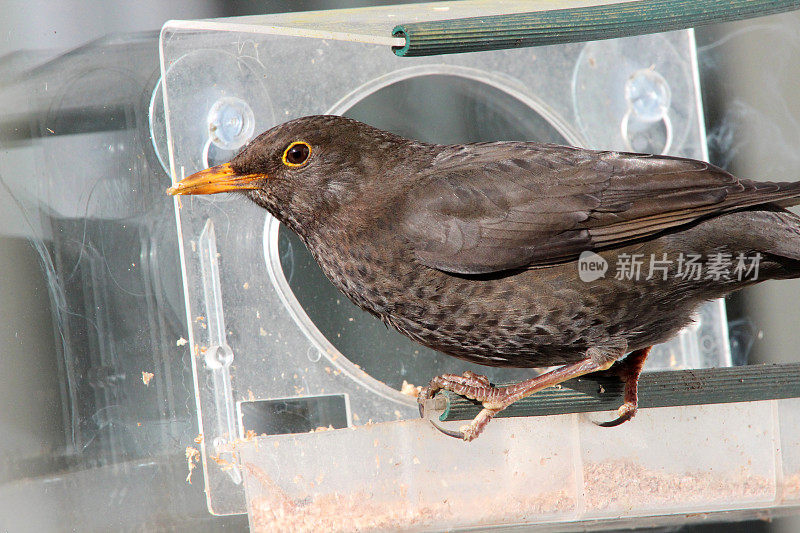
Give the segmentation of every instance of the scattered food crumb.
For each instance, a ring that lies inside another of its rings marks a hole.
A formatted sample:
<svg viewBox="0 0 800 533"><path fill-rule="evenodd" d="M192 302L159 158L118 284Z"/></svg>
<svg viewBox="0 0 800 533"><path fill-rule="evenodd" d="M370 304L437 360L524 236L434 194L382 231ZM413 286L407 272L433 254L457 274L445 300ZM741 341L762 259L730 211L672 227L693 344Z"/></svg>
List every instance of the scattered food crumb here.
<svg viewBox="0 0 800 533"><path fill-rule="evenodd" d="M197 461L199 460L200 454L198 450L192 447L187 447L185 451L185 455L187 460L188 474L186 478L186 482L190 484L192 483L191 480L192 473L196 466Z"/></svg>
<svg viewBox="0 0 800 533"><path fill-rule="evenodd" d="M154 376L154 373L143 371L142 372L142 381L147 387Z"/></svg>
<svg viewBox="0 0 800 533"><path fill-rule="evenodd" d="M245 464L249 472L260 484L260 495L250 500L249 508L253 532L314 532L318 531L335 532L366 531L395 531L401 523L403 530L440 529L442 523L463 523L463 516L446 498L441 501L422 502L411 504L406 500L373 502L373 495L365 491L343 492L313 492L306 498L296 500L291 498L279 485L266 474L250 464ZM563 512L574 507L574 501L563 491L554 491L549 493L525 497L508 497L504 494L484 496L470 505L484 522L507 523L541 514ZM315 481L318 486L326 479L318 475ZM399 489L402 493L408 488L402 484ZM295 480L296 484L302 482L301 478Z"/></svg>
<svg viewBox="0 0 800 533"><path fill-rule="evenodd" d="M214 461L220 466L223 471L231 470L234 466L233 464L217 455L213 455L209 457Z"/></svg>
<svg viewBox="0 0 800 533"><path fill-rule="evenodd" d="M411 384L404 380L401 387L401 393L415 398L419 396L422 387Z"/></svg>
<svg viewBox="0 0 800 533"><path fill-rule="evenodd" d="M176 346L183 346L187 344L188 342L186 338L180 337L176 342Z"/></svg>
<svg viewBox="0 0 800 533"><path fill-rule="evenodd" d="M249 290L249 282L245 282L243 285L243 289L247 290L248 288Z"/></svg>
<svg viewBox="0 0 800 533"><path fill-rule="evenodd" d="M794 500L800 498L800 474L794 474L785 478L784 483L783 500L791 499Z"/></svg>
<svg viewBox="0 0 800 533"><path fill-rule="evenodd" d="M666 503L687 505L693 502L729 501L735 499L764 497L772 492L771 482L764 478L743 472L731 477L725 477L710 471L703 471L672 473L667 471L651 470L631 460L614 460L600 463L587 463L584 468L584 479L593 481L586 484L586 502L589 507L600 510L624 506L628 507L662 505ZM626 496L623 505L619 499L621 487L625 487Z"/></svg>

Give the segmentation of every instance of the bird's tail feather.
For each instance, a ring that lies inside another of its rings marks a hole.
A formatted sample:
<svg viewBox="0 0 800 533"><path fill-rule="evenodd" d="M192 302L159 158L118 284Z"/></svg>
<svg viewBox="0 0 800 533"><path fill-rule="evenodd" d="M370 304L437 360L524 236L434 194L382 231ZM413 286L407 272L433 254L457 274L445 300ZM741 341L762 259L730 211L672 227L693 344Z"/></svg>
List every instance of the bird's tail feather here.
<svg viewBox="0 0 800 533"><path fill-rule="evenodd" d="M741 206L771 203L785 208L797 205L800 205L800 182L758 182L742 180L743 184L747 183L745 190L740 194L748 199L741 203Z"/></svg>

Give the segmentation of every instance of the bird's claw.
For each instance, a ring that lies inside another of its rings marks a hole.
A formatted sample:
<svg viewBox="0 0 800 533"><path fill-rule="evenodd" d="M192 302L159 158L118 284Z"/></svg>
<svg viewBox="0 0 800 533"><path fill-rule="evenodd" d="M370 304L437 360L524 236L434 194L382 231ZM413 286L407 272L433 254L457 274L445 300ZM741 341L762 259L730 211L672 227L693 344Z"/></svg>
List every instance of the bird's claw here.
<svg viewBox="0 0 800 533"><path fill-rule="evenodd" d="M465 432L460 429L458 430L452 430L445 428L437 423L432 419L428 419L435 429L448 436L462 440L467 440Z"/></svg>
<svg viewBox="0 0 800 533"><path fill-rule="evenodd" d="M635 415L637 411L637 405L626 402L617 410L618 416L616 419L604 422L592 421L597 425L603 427L614 427L632 419Z"/></svg>

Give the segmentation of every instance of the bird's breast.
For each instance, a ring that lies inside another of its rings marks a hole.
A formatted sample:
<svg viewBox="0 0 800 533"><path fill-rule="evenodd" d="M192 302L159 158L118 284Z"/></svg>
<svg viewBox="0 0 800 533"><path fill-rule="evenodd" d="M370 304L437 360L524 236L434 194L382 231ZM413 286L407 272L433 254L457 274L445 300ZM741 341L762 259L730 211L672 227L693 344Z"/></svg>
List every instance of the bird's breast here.
<svg viewBox="0 0 800 533"><path fill-rule="evenodd" d="M413 275L409 268L408 260L402 250L386 245L385 241L359 238L341 234L335 236L322 234L306 241L307 246L327 278L342 292L359 307L375 315L382 317L394 311L394 302L401 298L406 284Z"/></svg>

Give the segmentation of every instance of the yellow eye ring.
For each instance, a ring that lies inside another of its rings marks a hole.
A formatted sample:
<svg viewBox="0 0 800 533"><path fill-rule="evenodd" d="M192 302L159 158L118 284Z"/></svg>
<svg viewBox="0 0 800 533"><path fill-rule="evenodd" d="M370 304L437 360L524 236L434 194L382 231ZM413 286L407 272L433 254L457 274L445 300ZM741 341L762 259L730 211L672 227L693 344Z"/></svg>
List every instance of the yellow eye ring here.
<svg viewBox="0 0 800 533"><path fill-rule="evenodd" d="M306 164L310 158L312 149L309 143L302 141L294 141L283 151L282 160L283 164L289 167L300 167Z"/></svg>

